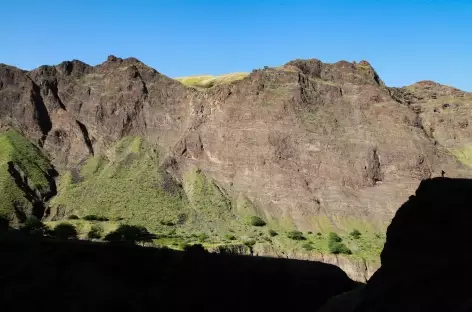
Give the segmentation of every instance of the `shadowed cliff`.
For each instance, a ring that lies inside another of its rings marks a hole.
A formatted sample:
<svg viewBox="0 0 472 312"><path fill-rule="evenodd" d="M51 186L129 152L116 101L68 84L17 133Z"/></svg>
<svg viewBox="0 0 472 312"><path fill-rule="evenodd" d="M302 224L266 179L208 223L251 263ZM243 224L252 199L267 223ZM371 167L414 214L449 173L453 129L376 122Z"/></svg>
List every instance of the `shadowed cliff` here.
<svg viewBox="0 0 472 312"><path fill-rule="evenodd" d="M334 298L322 311L354 311L358 312L385 311L472 311L472 289L470 285L472 280L472 255L470 248L472 237L470 233L472 222L472 180L461 179L437 178L423 181L416 192L397 212L387 232L387 240L381 257L382 266L368 282L363 290Z"/></svg>

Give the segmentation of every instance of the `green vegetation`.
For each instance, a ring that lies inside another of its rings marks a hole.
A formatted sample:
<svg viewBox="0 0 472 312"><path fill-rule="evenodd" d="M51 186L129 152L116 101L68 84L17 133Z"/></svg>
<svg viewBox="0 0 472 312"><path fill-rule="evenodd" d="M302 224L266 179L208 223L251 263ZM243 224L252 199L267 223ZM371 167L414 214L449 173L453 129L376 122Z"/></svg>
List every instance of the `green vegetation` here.
<svg viewBox="0 0 472 312"><path fill-rule="evenodd" d="M21 228L21 230L29 234L34 235L44 235L47 229L47 228L36 216L32 215L33 216L28 216L25 221Z"/></svg>
<svg viewBox="0 0 472 312"><path fill-rule="evenodd" d="M217 76L207 75L193 76L177 78L175 79L179 81L184 85L203 89L207 89L219 85L224 84L228 84L243 79L249 75L248 73L233 73Z"/></svg>
<svg viewBox="0 0 472 312"><path fill-rule="evenodd" d="M90 239L99 239L103 237L104 232L103 228L99 225L98 224L94 224L91 228L92 229L88 232L87 237Z"/></svg>
<svg viewBox="0 0 472 312"><path fill-rule="evenodd" d="M253 226L262 227L260 226L265 226L266 224L266 222L259 217L257 216L251 216L250 219L250 224Z"/></svg>
<svg viewBox="0 0 472 312"><path fill-rule="evenodd" d="M287 234L287 237L293 240L306 240L306 238L304 237L302 232L298 231L292 231Z"/></svg>
<svg viewBox="0 0 472 312"><path fill-rule="evenodd" d="M352 252L343 242L342 244L342 239L337 233L331 232L330 232L328 236L328 246L330 253L335 254L352 254Z"/></svg>
<svg viewBox="0 0 472 312"><path fill-rule="evenodd" d="M356 229L355 229L349 234L355 239L359 239L362 235L360 231Z"/></svg>
<svg viewBox="0 0 472 312"><path fill-rule="evenodd" d="M334 232L330 232L328 235L328 241L331 242L341 242L342 240L342 239L338 234Z"/></svg>
<svg viewBox="0 0 472 312"><path fill-rule="evenodd" d="M112 242L123 242L127 243L146 242L150 242L155 237L150 233L149 233L147 229L141 226L120 225L116 230L110 233L105 236L105 240Z"/></svg>
<svg viewBox="0 0 472 312"><path fill-rule="evenodd" d="M234 250L252 248L256 244L267 244L279 251L305 251L325 253L331 252L349 254L348 249L353 254L349 256L377 260L385 238L354 222L349 223L340 228L359 229L363 234L357 238L348 231L337 234L342 245L329 243L328 233L332 227L327 221L318 221L315 226L320 232L304 236L300 231L286 231L294 226L290 220L264 220L256 215L264 215L252 202L243 195L233 201L223 188L196 167L190 167L183 175L182 184L175 182L159 164L165 162L156 146L150 144L138 137L125 137L100 155L96 155L85 162L80 169L80 178L73 181L71 172L63 172L58 182L58 195L50 201L52 215L65 215L80 239L101 239L120 242L151 242L157 246L179 249L184 249L191 245L200 244L210 250L222 245L235 245ZM56 221L43 224L37 219L29 218L23 229L30 233L37 233L56 236L54 229L60 224ZM260 229L268 222L267 229ZM63 238L68 235L57 234ZM134 228L134 234L130 229L125 227ZM155 237L149 233L156 233Z"/></svg>
<svg viewBox="0 0 472 312"><path fill-rule="evenodd" d="M454 156L462 163L467 166L472 167L472 146L465 146L465 147L453 149L451 151Z"/></svg>
<svg viewBox="0 0 472 312"><path fill-rule="evenodd" d="M231 234L228 234L224 237L228 240L236 240L236 236L235 236Z"/></svg>
<svg viewBox="0 0 472 312"><path fill-rule="evenodd" d="M109 219L105 217L101 216L93 215L88 215L83 217L83 220L92 221L109 221Z"/></svg>
<svg viewBox="0 0 472 312"><path fill-rule="evenodd" d="M66 223L59 223L54 229L51 233L51 235L57 238L62 239L77 239L78 234L75 228L72 224Z"/></svg>
<svg viewBox="0 0 472 312"><path fill-rule="evenodd" d="M41 193L49 190L48 171L53 169L49 161L38 148L17 132L13 130L9 130L0 134L0 215L10 220L15 219L15 209L14 205L26 214L26 216L31 214L33 207L32 203L24 196L24 192L15 182L15 181L9 172L10 166L22 176L27 177L28 187Z"/></svg>
<svg viewBox="0 0 472 312"><path fill-rule="evenodd" d="M248 240L244 242L244 246L245 245L251 249L253 248L256 243L256 240L252 239L250 240Z"/></svg>
<svg viewBox="0 0 472 312"><path fill-rule="evenodd" d="M309 242L306 243L302 245L303 246L301 247L307 251L312 251L314 249L311 243Z"/></svg>
<svg viewBox="0 0 472 312"><path fill-rule="evenodd" d="M57 196L51 201L52 211L66 210L65 214L85 215L84 220L121 220L125 223L148 226L153 231L158 231L162 226L160 221L172 221L176 223L179 219L182 220L182 214L189 213L189 207L183 191L158 165L159 161L159 155L153 151L153 147L143 141L138 137L125 137L107 152L108 160L104 161L104 155L97 155L86 162L81 170L82 181L75 184L71 183L70 174L65 173L61 178L58 187L59 191Z"/></svg>

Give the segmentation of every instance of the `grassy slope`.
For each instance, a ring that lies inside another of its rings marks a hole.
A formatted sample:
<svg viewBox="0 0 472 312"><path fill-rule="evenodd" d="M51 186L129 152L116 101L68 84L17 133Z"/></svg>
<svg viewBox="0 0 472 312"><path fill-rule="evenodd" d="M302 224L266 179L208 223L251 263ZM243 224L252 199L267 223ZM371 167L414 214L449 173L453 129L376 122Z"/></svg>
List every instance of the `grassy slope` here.
<svg viewBox="0 0 472 312"><path fill-rule="evenodd" d="M248 73L233 73L217 76L208 75L192 76L177 78L175 79L188 86L206 89L218 85L222 84L226 84L243 79L249 75Z"/></svg>
<svg viewBox="0 0 472 312"><path fill-rule="evenodd" d="M19 206L23 207L23 210L30 210L32 206L31 202L26 199L23 192L16 184L14 180L8 171L8 163L12 162L18 166L28 179L28 183L30 187L40 191L45 190L49 187L47 176L47 171L53 167L39 149L17 132L12 129L0 134L0 215L5 216L11 220L14 215L14 203Z"/></svg>
<svg viewBox="0 0 472 312"><path fill-rule="evenodd" d="M158 166L159 156L149 144L137 137L128 137L123 139L107 152L108 156L98 155L88 160L81 168L81 180L74 184L70 173L62 174L58 188L58 195L51 202L52 209L66 209L66 215L74 214L82 217L89 214L105 216L112 221L99 223L103 228L105 234L115 229L119 223L138 224L146 226L149 230L162 236L154 243L180 249L184 244L201 243L211 248L223 245L240 245L250 241L271 244L281 251L302 249L303 244L310 242L313 246L313 252L328 252L327 241L327 231L321 235L304 233L307 241L295 241L287 238L287 233L291 228L284 228L272 222L262 227L251 226L248 217L257 214L257 208L243 199L232 200L224 190L197 168L193 168L184 173L182 186L178 185ZM383 243L383 237L377 237L375 233L363 228L359 228L364 235L358 240L351 239L347 233L340 235L345 237L345 242L354 252L353 257L363 257L369 259L377 259ZM81 220L77 221L67 221L77 226L80 236L85 238L93 222ZM279 235L272 237L267 233L270 228L275 228ZM54 226L57 222L51 222L49 226Z"/></svg>

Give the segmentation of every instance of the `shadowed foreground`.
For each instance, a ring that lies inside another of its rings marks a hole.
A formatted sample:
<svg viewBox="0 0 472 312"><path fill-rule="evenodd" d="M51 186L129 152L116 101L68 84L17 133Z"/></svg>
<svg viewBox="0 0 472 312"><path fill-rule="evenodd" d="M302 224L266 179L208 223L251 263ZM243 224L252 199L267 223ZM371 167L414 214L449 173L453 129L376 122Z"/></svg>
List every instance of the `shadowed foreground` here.
<svg viewBox="0 0 472 312"><path fill-rule="evenodd" d="M399 208L387 231L387 239L381 257L381 267L363 288L334 298L320 311L326 312L343 311L367 312L382 311L455 311L459 312L472 311L472 255L470 247L472 242L472 180L464 179L435 178L423 181L414 195Z"/></svg>
<svg viewBox="0 0 472 312"><path fill-rule="evenodd" d="M20 237L11 230L2 235L0 265L0 296L2 311L202 311L297 311L306 310L315 311L332 296L353 289L357 284L348 278L342 270L332 265L314 262L256 257L210 254L196 247L186 252L170 250L77 241L64 241L42 238Z"/></svg>

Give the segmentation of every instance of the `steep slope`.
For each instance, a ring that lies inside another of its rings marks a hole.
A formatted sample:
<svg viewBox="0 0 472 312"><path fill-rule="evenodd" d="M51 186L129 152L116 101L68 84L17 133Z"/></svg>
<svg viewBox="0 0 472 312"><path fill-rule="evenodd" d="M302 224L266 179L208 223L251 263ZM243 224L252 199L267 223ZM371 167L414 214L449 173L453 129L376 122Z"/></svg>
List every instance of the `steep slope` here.
<svg viewBox="0 0 472 312"><path fill-rule="evenodd" d="M469 125L472 109L472 93L467 93L452 87L441 85L437 83L429 81L423 81L410 86L402 88L392 88L392 94L398 101L407 105L418 114L418 118L428 136L433 140L435 144L443 147L458 158L461 162L468 166L472 166L472 146L470 142L472 135L472 129Z"/></svg>
<svg viewBox="0 0 472 312"><path fill-rule="evenodd" d="M18 222L24 222L28 216L34 215L42 219L45 209L44 202L56 194L55 184L53 179L56 173L49 161L36 146L31 143L20 134L14 130L10 129L0 134L0 217L6 218Z"/></svg>

